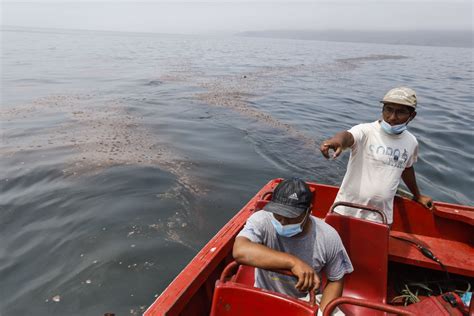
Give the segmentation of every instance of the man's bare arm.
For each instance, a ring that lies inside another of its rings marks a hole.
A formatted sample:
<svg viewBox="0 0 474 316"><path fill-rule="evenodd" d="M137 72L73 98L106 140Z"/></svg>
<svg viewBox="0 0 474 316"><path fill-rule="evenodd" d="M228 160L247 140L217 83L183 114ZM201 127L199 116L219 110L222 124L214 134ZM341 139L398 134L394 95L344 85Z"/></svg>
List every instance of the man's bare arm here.
<svg viewBox="0 0 474 316"><path fill-rule="evenodd" d="M328 282L323 292L319 308L320 308L323 312L328 303L329 304L332 300L341 296L343 291L343 282L344 284L343 277L342 279L335 281L328 281Z"/></svg>
<svg viewBox="0 0 474 316"><path fill-rule="evenodd" d="M415 173L413 166L408 168L407 168L402 172L402 176L401 176L404 182L407 186L410 191L414 196L414 200L421 204L427 208L432 209L433 205L432 204L433 201L431 197L427 196L421 194L417 185Z"/></svg>
<svg viewBox="0 0 474 316"><path fill-rule="evenodd" d="M274 250L263 245L252 242L247 238L243 237L237 237L234 243L233 252L233 257L238 263L252 266L264 269L282 269L289 270L299 279L295 287L304 293L312 288L318 288L320 284L319 278L311 266L310 266L300 259L290 254Z"/></svg>

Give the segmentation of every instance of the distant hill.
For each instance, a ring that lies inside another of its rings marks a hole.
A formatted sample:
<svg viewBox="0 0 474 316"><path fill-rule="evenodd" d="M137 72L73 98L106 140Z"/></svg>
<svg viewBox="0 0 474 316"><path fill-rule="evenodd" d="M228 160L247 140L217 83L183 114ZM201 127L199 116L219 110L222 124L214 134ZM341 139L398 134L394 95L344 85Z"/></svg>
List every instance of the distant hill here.
<svg viewBox="0 0 474 316"><path fill-rule="evenodd" d="M348 42L375 43L380 44L407 45L434 46L455 47L460 47L473 48L473 32L468 30L464 31L374 31L354 31L332 30L318 31L300 30L269 30L267 31L248 31L235 34L239 36L254 37L281 38L288 39L314 40L323 41Z"/></svg>

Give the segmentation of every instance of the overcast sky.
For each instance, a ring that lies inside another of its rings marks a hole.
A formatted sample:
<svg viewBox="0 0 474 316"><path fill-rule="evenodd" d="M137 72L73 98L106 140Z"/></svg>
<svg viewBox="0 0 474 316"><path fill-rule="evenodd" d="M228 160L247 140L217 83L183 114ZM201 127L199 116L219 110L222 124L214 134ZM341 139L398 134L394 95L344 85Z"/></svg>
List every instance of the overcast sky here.
<svg viewBox="0 0 474 316"><path fill-rule="evenodd" d="M118 1L67 0L53 1L36 0L27 2L13 1L1 1L2 26L19 26L75 29L130 31L172 33L236 32L254 30L369 30L472 30L473 8L473 0L419 1L398 0L394 1L382 0L343 0L320 1L316 0L303 2L289 1L199 1L195 0L181 1L169 1L151 0L138 2Z"/></svg>

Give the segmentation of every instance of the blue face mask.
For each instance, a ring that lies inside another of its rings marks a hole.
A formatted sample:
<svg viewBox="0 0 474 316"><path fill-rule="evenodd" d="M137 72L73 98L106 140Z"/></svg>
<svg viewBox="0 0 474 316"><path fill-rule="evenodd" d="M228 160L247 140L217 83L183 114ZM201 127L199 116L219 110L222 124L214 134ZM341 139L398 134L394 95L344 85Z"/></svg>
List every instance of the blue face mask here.
<svg viewBox="0 0 474 316"><path fill-rule="evenodd" d="M303 230L303 225L306 219L306 215L305 217L301 223L283 225L273 217L272 216L271 221L278 235L285 237L292 237L302 232Z"/></svg>
<svg viewBox="0 0 474 316"><path fill-rule="evenodd" d="M383 120L381 122L381 126L384 131L389 134L393 135L400 134L407 129L407 122L402 124L394 125L392 126Z"/></svg>

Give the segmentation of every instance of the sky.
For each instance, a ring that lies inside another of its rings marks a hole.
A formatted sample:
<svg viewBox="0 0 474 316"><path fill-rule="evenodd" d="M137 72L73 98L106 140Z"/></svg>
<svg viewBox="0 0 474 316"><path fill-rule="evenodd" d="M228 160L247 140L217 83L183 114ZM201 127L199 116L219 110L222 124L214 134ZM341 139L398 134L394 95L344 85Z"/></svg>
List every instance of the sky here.
<svg viewBox="0 0 474 316"><path fill-rule="evenodd" d="M420 0L416 1L402 0L348 0L278 1L220 1L214 0L205 2L197 0L175 1L146 0L138 2L124 1L63 0L59 1L32 0L25 2L11 0L1 2L1 26L11 26L120 31L190 34L252 31L267 30L370 30L395 31L414 30L472 30L473 22L473 0L446 0L440 1Z"/></svg>

